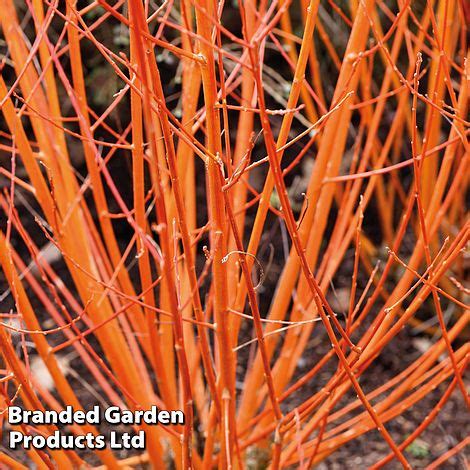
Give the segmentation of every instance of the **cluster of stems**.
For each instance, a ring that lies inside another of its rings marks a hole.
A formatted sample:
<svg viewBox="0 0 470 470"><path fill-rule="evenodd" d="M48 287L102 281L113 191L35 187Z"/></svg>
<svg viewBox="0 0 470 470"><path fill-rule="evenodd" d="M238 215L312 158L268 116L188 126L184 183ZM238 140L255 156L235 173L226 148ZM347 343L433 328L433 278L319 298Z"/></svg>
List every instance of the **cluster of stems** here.
<svg viewBox="0 0 470 470"><path fill-rule="evenodd" d="M465 280L470 223L464 206L469 179L469 98L468 5L463 0L398 1L392 5L382 0L242 0L116 1L0 0L0 406L3 416L12 404L35 410L87 409L94 403L137 411L152 407L185 412L185 424L168 426L136 425L146 436L146 451L124 458L109 448L81 453L71 449L26 449L23 455L1 448L0 468L78 468L82 465L129 468L141 465L178 469L311 468L348 443L372 433L387 444L387 450L371 468L378 469L392 461L411 469L409 446L432 427L450 399L469 412L465 373L469 357L469 290ZM420 401L428 412L407 436L390 430ZM445 464L469 444L468 437L431 459L429 469ZM58 430L54 425L12 425L12 430L48 436ZM69 426L71 434L100 433L90 424ZM95 66L107 78L102 91L93 81Z"/></svg>

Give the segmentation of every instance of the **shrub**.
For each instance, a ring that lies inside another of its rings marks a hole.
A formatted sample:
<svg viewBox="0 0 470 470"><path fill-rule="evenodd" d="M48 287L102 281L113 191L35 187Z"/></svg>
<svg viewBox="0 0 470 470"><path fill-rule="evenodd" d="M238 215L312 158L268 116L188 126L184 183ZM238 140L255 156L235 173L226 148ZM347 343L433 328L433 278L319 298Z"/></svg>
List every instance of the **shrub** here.
<svg viewBox="0 0 470 470"><path fill-rule="evenodd" d="M192 468L308 468L349 448L346 467L382 466L393 459L411 469L414 442L436 419L448 400L468 400L463 375L468 359L468 289L464 283L469 226L465 203L468 175L468 114L467 5L456 0L429 2L320 1L315 0L219 3L207 0L151 2L77 2L0 0L2 33L2 76L0 80L2 177L0 249L2 318L0 337L3 360L1 399L3 409L13 404L35 410L116 406L132 410L184 410L185 423L171 426L140 425L119 427L119 431L145 431L146 451L29 449L23 455L4 446L0 461L11 468L94 465ZM437 455L427 446L419 459L446 461L466 444L458 441ZM52 423L6 427L27 434L53 435L57 428ZM74 435L112 432L110 427L88 424L66 428ZM419 404L428 413L404 434L401 423ZM370 455L359 446L368 434Z"/></svg>

